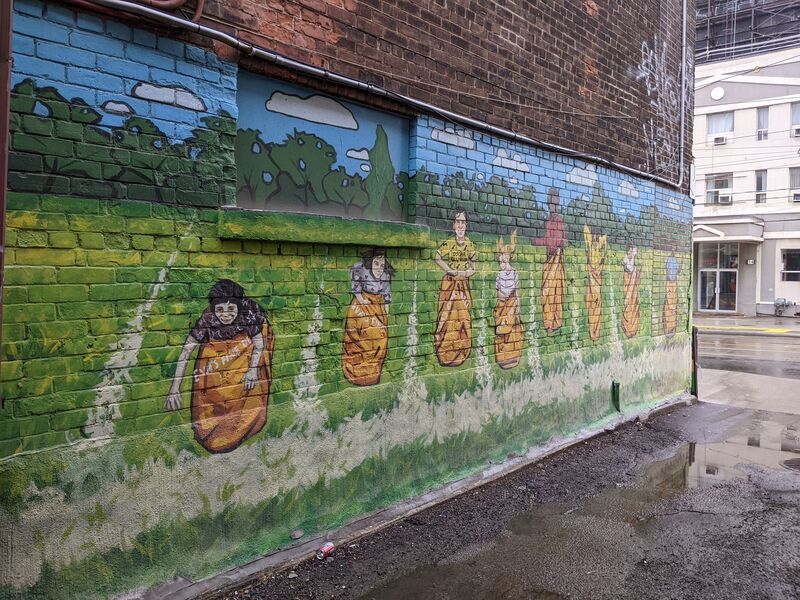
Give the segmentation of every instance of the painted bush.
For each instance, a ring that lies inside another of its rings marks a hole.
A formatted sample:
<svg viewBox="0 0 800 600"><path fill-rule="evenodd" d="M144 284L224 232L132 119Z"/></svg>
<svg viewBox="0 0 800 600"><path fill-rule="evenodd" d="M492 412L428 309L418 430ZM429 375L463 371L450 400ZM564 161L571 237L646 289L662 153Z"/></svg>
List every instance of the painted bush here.
<svg viewBox="0 0 800 600"><path fill-rule="evenodd" d="M240 207L391 220L405 220L405 205L408 192L408 124L407 120L243 71L239 76L237 97L240 110L236 148L237 180L237 202Z"/></svg>
<svg viewBox="0 0 800 600"><path fill-rule="evenodd" d="M320 103L318 94L272 82L257 89L265 80L244 74L238 80L244 95L273 120L258 126L241 118L244 108L219 107L212 116L190 108L192 123L167 122L152 113L165 97L145 86L146 101L130 96L136 85L179 83L203 104L185 102L209 111L215 86L191 88L178 71L211 64L204 53L46 5L18 2L17 39L33 39L33 59L44 35L78 44L115 31L124 57L130 46L150 40L151 63L171 58L177 75L151 81L129 78L112 99L57 80L30 60L15 81L15 160L41 164L41 171L17 171L17 183L37 181L46 187L16 187L9 200L0 429L0 538L0 597L91 598L154 586L175 577L201 578L291 543L290 531L318 532L466 475L505 457L611 417L610 381L620 381L623 411L647 405L684 389L689 375L688 297L690 200L643 180L419 116L412 123L342 102L369 141L354 141L352 122L316 123L265 107L280 94ZM34 128L75 139L64 157L54 141L24 147ZM107 122L101 102L129 103L138 115ZM236 186L239 201L264 211L220 209ZM87 180L117 191L107 194L84 192ZM344 180L352 181L356 195L334 197ZM149 167L133 166L136 151L153 157ZM406 164L392 147L398 139L408 147ZM81 143L97 148L97 154L78 158ZM36 11L51 27L31 26ZM359 152L356 164L343 159L352 148ZM207 135L217 146L193 142ZM220 84L230 68L217 68Z"/></svg>

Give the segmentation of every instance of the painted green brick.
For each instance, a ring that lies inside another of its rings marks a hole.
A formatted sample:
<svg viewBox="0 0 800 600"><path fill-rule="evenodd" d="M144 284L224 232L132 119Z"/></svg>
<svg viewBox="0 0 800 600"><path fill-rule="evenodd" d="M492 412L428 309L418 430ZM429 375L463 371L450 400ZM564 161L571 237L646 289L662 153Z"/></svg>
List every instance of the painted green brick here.
<svg viewBox="0 0 800 600"><path fill-rule="evenodd" d="M73 142L68 140L59 140L55 138L19 132L12 135L11 148L18 151L35 153L49 156L70 157L74 155L75 151L75 146Z"/></svg>
<svg viewBox="0 0 800 600"><path fill-rule="evenodd" d="M189 255L181 253L174 255L174 253L168 252L151 251L143 253L142 265L147 266L154 266L165 267L170 261L174 267L184 267L188 265Z"/></svg>
<svg viewBox="0 0 800 600"><path fill-rule="evenodd" d="M58 282L63 284L80 283L113 283L115 280L115 273L113 269L107 268L94 268L81 267L77 268L63 268L58 270Z"/></svg>
<svg viewBox="0 0 800 600"><path fill-rule="evenodd" d="M151 204L143 202L125 201L113 201L106 204L109 214L116 215L123 217L150 217L153 206Z"/></svg>
<svg viewBox="0 0 800 600"><path fill-rule="evenodd" d="M86 390L96 386L100 378L98 374L93 371L88 373L76 373L52 378L54 389L58 392L64 392Z"/></svg>
<svg viewBox="0 0 800 600"><path fill-rule="evenodd" d="M88 264L92 266L132 266L142 264L142 257L140 253L136 251L114 250L87 250Z"/></svg>
<svg viewBox="0 0 800 600"><path fill-rule="evenodd" d="M93 161L120 164L130 164L130 150L114 149L105 146L83 143L75 143L74 146L75 155L80 158Z"/></svg>
<svg viewBox="0 0 800 600"><path fill-rule="evenodd" d="M5 360L0 365L0 380L5 382L19 379L23 377L23 361L13 361Z"/></svg>
<svg viewBox="0 0 800 600"><path fill-rule="evenodd" d="M133 248L139 250L152 250L154 246L154 240L153 236L147 235L133 235L131 241Z"/></svg>
<svg viewBox="0 0 800 600"><path fill-rule="evenodd" d="M8 211L6 221L7 227L11 228L22 229L64 230L68 229L67 217L62 214L33 212L27 211Z"/></svg>
<svg viewBox="0 0 800 600"><path fill-rule="evenodd" d="M36 266L41 265L70 266L76 264L74 251L42 248L21 248L16 251L16 263L20 265L32 265Z"/></svg>
<svg viewBox="0 0 800 600"><path fill-rule="evenodd" d="M40 304L36 305L11 305L4 307L3 318L4 322L13 323L45 322L56 318L55 306L51 304Z"/></svg>
<svg viewBox="0 0 800 600"><path fill-rule="evenodd" d="M33 286L29 287L29 301L33 303L48 302L64 302L85 301L88 296L88 288L83 285L50 285L48 286Z"/></svg>
<svg viewBox="0 0 800 600"><path fill-rule="evenodd" d="M25 324L12 324L6 321L3 325L3 329L2 334L4 340L20 340L25 338Z"/></svg>
<svg viewBox="0 0 800 600"><path fill-rule="evenodd" d="M65 249L76 248L78 245L78 239L75 234L68 232L54 232L49 234L49 243L52 248L61 248Z"/></svg>
<svg viewBox="0 0 800 600"><path fill-rule="evenodd" d="M8 399L40 396L45 394L49 394L53 392L53 383L51 378L39 379L24 378L2 385L3 396Z"/></svg>
<svg viewBox="0 0 800 600"><path fill-rule="evenodd" d="M161 267L121 267L116 270L116 283L136 283L134 282L149 283L156 282L161 271ZM170 280L172 278L170 272Z"/></svg>
<svg viewBox="0 0 800 600"><path fill-rule="evenodd" d="M230 267L232 263L232 256L225 254L208 254L200 253L191 255L189 260L189 264L194 267L214 267L219 268Z"/></svg>
<svg viewBox="0 0 800 600"><path fill-rule="evenodd" d="M125 250L131 248L131 237L126 233L108 233L104 235L104 247L111 250Z"/></svg>
<svg viewBox="0 0 800 600"><path fill-rule="evenodd" d="M174 233L174 225L172 221L159 219L141 219L137 218L128 220L127 231L133 233L159 235L170 235Z"/></svg>
<svg viewBox="0 0 800 600"><path fill-rule="evenodd" d="M102 285L93 285L90 287L89 298L92 301L110 301L142 298L142 288L141 284L135 283L118 283L120 284Z"/></svg>
<svg viewBox="0 0 800 600"><path fill-rule="evenodd" d="M175 237L166 237L162 236L155 238L154 247L159 251L166 252L170 252L176 250L178 242Z"/></svg>
<svg viewBox="0 0 800 600"><path fill-rule="evenodd" d="M222 242L219 238L213 237L203 237L201 243L202 251L207 252L220 252L222 249Z"/></svg>
<svg viewBox="0 0 800 600"><path fill-rule="evenodd" d="M95 199L80 198L57 196L59 197L43 197L41 200L42 211L62 212L68 214L100 214L100 201Z"/></svg>
<svg viewBox="0 0 800 600"><path fill-rule="evenodd" d="M75 410L73 411L59 412L50 416L50 425L52 429L57 431L77 428L85 425L87 420L87 410Z"/></svg>
<svg viewBox="0 0 800 600"><path fill-rule="evenodd" d="M58 339L64 339L84 336L88 334L89 329L88 324L84 321L65 321L65 322L31 323L27 326L27 330L31 338Z"/></svg>
<svg viewBox="0 0 800 600"><path fill-rule="evenodd" d="M26 377L34 378L55 377L62 376L66 374L76 373L80 371L82 366L82 361L81 357L48 357L50 358L37 359L26 361L24 367L24 373Z"/></svg>
<svg viewBox="0 0 800 600"><path fill-rule="evenodd" d="M178 245L178 249L182 251L196 252L200 250L201 246L201 240L197 237L189 236L181 239Z"/></svg>
<svg viewBox="0 0 800 600"><path fill-rule="evenodd" d="M55 122L54 132L56 137L76 141L83 141L84 131L84 126L79 123L74 123L60 120Z"/></svg>
<svg viewBox="0 0 800 600"><path fill-rule="evenodd" d="M69 215L69 221L70 229L74 231L87 231L109 233L121 232L125 230L125 219L121 217L106 215L99 216L89 215Z"/></svg>
<svg viewBox="0 0 800 600"><path fill-rule="evenodd" d="M105 317L113 317L115 314L115 304L107 302L64 302L56 305L57 313L59 318L65 320L91 319Z"/></svg>
<svg viewBox="0 0 800 600"><path fill-rule="evenodd" d="M87 249L100 249L104 247L104 238L102 233L80 233L78 235L80 247Z"/></svg>
<svg viewBox="0 0 800 600"><path fill-rule="evenodd" d="M3 301L6 305L23 303L27 302L27 287L17 287L5 286L3 290Z"/></svg>
<svg viewBox="0 0 800 600"><path fill-rule="evenodd" d="M22 247L48 247L48 234L46 231L30 230L22 230L18 232L15 246Z"/></svg>

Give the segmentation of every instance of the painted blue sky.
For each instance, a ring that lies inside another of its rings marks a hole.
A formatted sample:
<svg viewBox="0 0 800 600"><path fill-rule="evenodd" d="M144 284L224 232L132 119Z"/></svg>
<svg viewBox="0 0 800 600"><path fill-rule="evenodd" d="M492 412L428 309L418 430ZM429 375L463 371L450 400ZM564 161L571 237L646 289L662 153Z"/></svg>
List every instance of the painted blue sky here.
<svg viewBox="0 0 800 600"><path fill-rule="evenodd" d="M546 205L547 191L552 185L560 189L562 206L581 196L590 201L594 184L599 183L620 217L630 214L637 216L643 206L654 204L655 186L652 182L623 174L576 159L557 155L544 150L526 146L463 128L435 118L419 119L416 132L418 139L425 139L429 154L421 153L412 166L413 169L425 169L442 177L462 171L468 179L483 182L494 176L500 177L511 187L533 187L540 207ZM442 161L442 155L449 155L449 164Z"/></svg>
<svg viewBox="0 0 800 600"><path fill-rule="evenodd" d="M364 177L368 174L368 160L359 158L357 151L371 148L374 144L377 124L382 125L389 139L389 151L396 171L408 171L409 124L406 119L387 113L370 109L353 103L343 102L301 87L280 82L255 74L239 71L237 101L239 108L237 126L241 129L256 129L261 131L261 139L265 142L282 143L295 129L318 135L336 149L337 161L333 168L343 166L351 176L357 173Z"/></svg>

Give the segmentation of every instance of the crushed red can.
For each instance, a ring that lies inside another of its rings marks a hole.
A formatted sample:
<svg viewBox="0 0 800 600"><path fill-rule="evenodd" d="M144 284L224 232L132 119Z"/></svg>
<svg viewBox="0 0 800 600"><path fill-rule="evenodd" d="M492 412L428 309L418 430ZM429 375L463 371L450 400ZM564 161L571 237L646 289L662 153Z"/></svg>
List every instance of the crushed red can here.
<svg viewBox="0 0 800 600"><path fill-rule="evenodd" d="M335 545L331 542L327 542L317 550L316 555L317 559L322 560L329 556L333 553L335 549Z"/></svg>

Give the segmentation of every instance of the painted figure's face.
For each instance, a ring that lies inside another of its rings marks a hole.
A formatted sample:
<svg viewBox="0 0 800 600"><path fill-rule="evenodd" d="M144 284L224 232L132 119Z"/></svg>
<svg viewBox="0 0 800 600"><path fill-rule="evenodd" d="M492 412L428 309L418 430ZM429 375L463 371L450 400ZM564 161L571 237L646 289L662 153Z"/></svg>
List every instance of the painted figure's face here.
<svg viewBox="0 0 800 600"><path fill-rule="evenodd" d="M238 315L238 306L232 302L225 302L214 305L214 310L215 314L221 323L225 325L229 325L235 320Z"/></svg>
<svg viewBox="0 0 800 600"><path fill-rule="evenodd" d="M376 278L380 277L383 273L385 269L385 264L386 260L384 256L374 256L372 260L372 273Z"/></svg>
<svg viewBox="0 0 800 600"><path fill-rule="evenodd" d="M459 239L463 239L465 235L467 227L466 220L466 216L462 213L460 213L455 217L453 226L455 235Z"/></svg>
<svg viewBox="0 0 800 600"><path fill-rule="evenodd" d="M498 259L500 266L502 270L507 271L511 269L510 259L510 255L507 253L502 253L498 255Z"/></svg>

